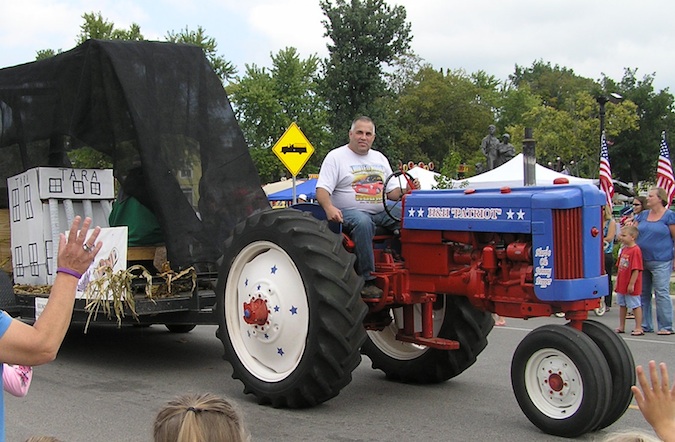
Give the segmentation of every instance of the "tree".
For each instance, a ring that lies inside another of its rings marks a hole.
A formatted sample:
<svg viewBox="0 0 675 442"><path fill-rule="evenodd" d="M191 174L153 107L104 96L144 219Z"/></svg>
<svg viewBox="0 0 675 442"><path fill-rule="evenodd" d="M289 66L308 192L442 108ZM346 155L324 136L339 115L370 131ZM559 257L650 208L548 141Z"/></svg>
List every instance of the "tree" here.
<svg viewBox="0 0 675 442"><path fill-rule="evenodd" d="M360 114L366 114L374 118L378 125L378 146L382 147L387 144L388 135L380 129L387 128L385 113L378 105L377 99L387 93L383 76L383 64L391 64L397 57L408 52L412 37L410 33L411 25L406 20L406 12L403 6L390 7L382 0L321 0L320 5L327 19L323 21L326 31L324 35L333 41L327 45L329 54L324 67L324 81L322 90L330 111L330 121L335 145L344 141L352 119Z"/></svg>
<svg viewBox="0 0 675 442"><path fill-rule="evenodd" d="M120 29L115 28L115 24L102 17L101 12L95 13L83 13L84 22L80 27L80 33L77 38L77 44L80 44L89 39L118 40L123 40L142 41L144 38L140 31L140 27L137 23L132 23L128 30Z"/></svg>
<svg viewBox="0 0 675 442"><path fill-rule="evenodd" d="M514 74L510 75L509 79L515 87L519 88L525 85L528 85L533 94L539 97L544 105L552 107L556 109L563 109L568 100L573 100L577 92L584 91L591 93L592 95L599 90L598 84L590 79L576 75L573 70L556 65L552 67L550 62L545 63L541 60L533 62L532 67L526 68L516 65Z"/></svg>
<svg viewBox="0 0 675 442"><path fill-rule="evenodd" d="M646 75L641 79L637 79L637 69L626 68L621 82L617 82L603 76L601 81L605 90L609 92L617 92L637 106L636 114L639 119L637 126L617 136L615 146L610 150L612 173L622 181L637 183L642 180L647 180L654 183L662 130L666 130L670 134L675 133L674 97L666 89L656 93L653 87L654 74Z"/></svg>
<svg viewBox="0 0 675 442"><path fill-rule="evenodd" d="M430 65L426 65L418 72L413 81L401 93L396 101L394 126L400 130L396 134L394 145L401 147L408 157L401 160L424 161L433 161L443 167L442 161L447 158L458 158L448 153L457 152L460 160L467 162L474 160L487 126L493 122L492 106L481 102L480 95L486 96L485 84L478 85L471 77L461 70L445 73L441 70L436 70Z"/></svg>
<svg viewBox="0 0 675 442"><path fill-rule="evenodd" d="M524 113L520 122L506 128L512 135L512 142L516 145L523 140L525 126L533 128L536 141L537 157L540 163L556 163L559 157L565 163L574 160L579 166L579 175L587 177L597 177L600 149L600 137L598 115L598 105L595 99L589 92L579 91L573 96L566 99L566 109L557 109L551 106L542 105L533 107ZM609 140L613 139L623 132L637 128L637 108L630 100L617 105L609 103L606 109L607 115L606 133Z"/></svg>
<svg viewBox="0 0 675 442"><path fill-rule="evenodd" d="M187 27L176 34L174 31L169 31L166 36L166 40L170 42L190 44L198 46L202 48L212 67L223 83L230 81L233 79L237 71L234 65L223 57L217 54L217 44L214 38L207 35L202 27L198 26L196 31L191 31Z"/></svg>
<svg viewBox="0 0 675 442"><path fill-rule="evenodd" d="M229 85L227 90L262 180L266 182L273 181L286 174L284 167L270 149L292 122L296 122L315 148L316 152L302 171L308 173L316 172L324 155L329 148L329 138L327 128L327 112L322 100L318 93L318 78L319 60L317 56L313 55L304 60L300 59L295 48L286 48L271 56L273 66L269 69L246 65L246 73L240 80Z"/></svg>

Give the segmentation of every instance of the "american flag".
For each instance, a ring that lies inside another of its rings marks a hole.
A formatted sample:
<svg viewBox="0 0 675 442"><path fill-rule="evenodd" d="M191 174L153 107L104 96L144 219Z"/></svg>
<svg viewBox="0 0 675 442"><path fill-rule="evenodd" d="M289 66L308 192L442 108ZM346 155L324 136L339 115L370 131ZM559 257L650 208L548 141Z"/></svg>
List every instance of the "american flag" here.
<svg viewBox="0 0 675 442"><path fill-rule="evenodd" d="M607 144L605 136L603 131L601 138L601 145L600 164L599 175L600 189L605 193L607 204L612 208L612 198L614 194L614 188L612 178Z"/></svg>
<svg viewBox="0 0 675 442"><path fill-rule="evenodd" d="M669 203L672 202L675 191L675 180L669 155L669 151L665 136L665 132L662 132L662 137L657 168L657 187L663 188L667 192Z"/></svg>

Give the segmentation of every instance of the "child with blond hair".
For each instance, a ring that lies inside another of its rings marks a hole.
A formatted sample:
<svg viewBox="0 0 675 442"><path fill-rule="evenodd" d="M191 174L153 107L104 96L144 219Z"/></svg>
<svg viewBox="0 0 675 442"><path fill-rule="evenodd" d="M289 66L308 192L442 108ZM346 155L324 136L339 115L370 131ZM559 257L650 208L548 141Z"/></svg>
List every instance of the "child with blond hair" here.
<svg viewBox="0 0 675 442"><path fill-rule="evenodd" d="M640 248L635 241L639 233L637 228L633 226L627 225L621 228L619 239L623 245L620 251L617 263L617 277L616 284L617 302L620 307L619 320L619 326L615 331L618 333L624 333L627 309L631 308L635 317L636 324L635 328L630 334L634 336L643 336L644 332L641 326L642 322L641 294L642 282L642 272L643 268L642 259L642 254Z"/></svg>

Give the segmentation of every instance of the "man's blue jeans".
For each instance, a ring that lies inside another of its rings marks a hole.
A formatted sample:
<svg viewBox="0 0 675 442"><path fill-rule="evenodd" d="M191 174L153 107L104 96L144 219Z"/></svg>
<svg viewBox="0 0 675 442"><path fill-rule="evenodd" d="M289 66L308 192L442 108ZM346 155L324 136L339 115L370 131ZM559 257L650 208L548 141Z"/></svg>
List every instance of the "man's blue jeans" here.
<svg viewBox="0 0 675 442"><path fill-rule="evenodd" d="M652 289L654 295L658 330L666 330L673 331L673 307L670 295L670 278L672 270L672 261L663 262L661 261L643 261L643 267L642 292L641 296L643 315L642 327L645 332L649 332L654 331L652 313Z"/></svg>
<svg viewBox="0 0 675 442"><path fill-rule="evenodd" d="M373 239L375 233L376 227L379 226L392 230L399 228L399 223L390 217L384 210L376 214L372 214L355 209L347 209L342 210L343 220L343 229L349 234L355 245L355 252L357 259L357 272L367 280L371 279L370 273L374 270ZM401 218L401 209L398 205L390 209L392 214L398 218Z"/></svg>

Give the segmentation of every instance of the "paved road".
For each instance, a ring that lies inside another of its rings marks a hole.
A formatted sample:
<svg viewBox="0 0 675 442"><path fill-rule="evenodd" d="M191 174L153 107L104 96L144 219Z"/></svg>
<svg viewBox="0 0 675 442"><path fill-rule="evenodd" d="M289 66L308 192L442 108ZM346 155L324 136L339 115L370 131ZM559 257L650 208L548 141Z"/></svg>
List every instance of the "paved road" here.
<svg viewBox="0 0 675 442"><path fill-rule="evenodd" d="M31 390L26 398L20 399L6 395L7 441L23 441L30 435L45 434L54 435L65 441L150 441L152 419L165 400L186 392L214 392L234 399L242 410L255 441L392 441L409 440L432 441L481 441L485 440L518 441L567 440L544 435L527 420L518 407L511 390L509 371L511 356L518 343L531 329L548 322L564 323L560 318L525 320L507 319L507 326L495 328L489 337L490 343L475 365L453 380L438 385L422 386L400 384L387 381L381 372L372 370L367 357L355 371L352 383L331 401L309 410L286 410L257 405L251 396L244 396L239 382L232 379L230 365L221 358L222 346L215 336L215 326L200 326L187 335L169 334L164 327L138 328L93 327L86 336L80 327L72 326L57 361L36 369ZM675 372L675 338L652 335L634 338L624 334L638 364L653 358L666 361ZM633 404L621 419L606 430L580 439L590 441L611 431L633 428L650 429ZM596 318L614 328L617 321L617 310L613 309L602 318Z"/></svg>

